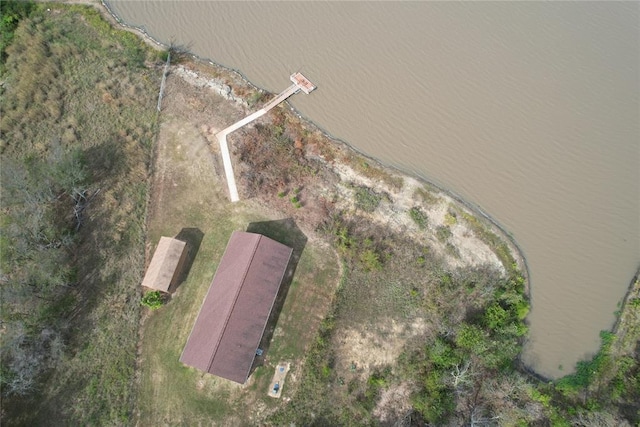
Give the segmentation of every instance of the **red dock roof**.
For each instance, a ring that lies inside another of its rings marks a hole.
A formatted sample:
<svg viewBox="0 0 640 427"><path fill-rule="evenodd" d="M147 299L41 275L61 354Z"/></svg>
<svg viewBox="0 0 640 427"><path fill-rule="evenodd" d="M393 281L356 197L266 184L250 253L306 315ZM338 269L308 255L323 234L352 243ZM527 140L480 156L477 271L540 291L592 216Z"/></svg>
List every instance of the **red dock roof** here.
<svg viewBox="0 0 640 427"><path fill-rule="evenodd" d="M307 94L316 89L316 86L311 82L303 75L299 71L290 76L290 80L298 86L302 90Z"/></svg>

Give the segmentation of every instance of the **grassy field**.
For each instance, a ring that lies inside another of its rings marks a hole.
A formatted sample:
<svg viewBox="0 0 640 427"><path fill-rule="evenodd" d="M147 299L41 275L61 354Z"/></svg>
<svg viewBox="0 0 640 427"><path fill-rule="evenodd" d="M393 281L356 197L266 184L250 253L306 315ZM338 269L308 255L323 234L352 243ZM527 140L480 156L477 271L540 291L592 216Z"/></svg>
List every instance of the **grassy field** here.
<svg viewBox="0 0 640 427"><path fill-rule="evenodd" d="M246 424L270 411L279 402L267 396L268 384L278 361L292 362L291 377L301 370L304 351L313 340L316 331L329 306L338 278L338 259L328 246L308 239L291 218L268 210L249 200L232 205L228 200L225 181L220 179L218 162L197 125L186 118L198 117L198 113L178 96L173 97L181 87L179 79L170 77L157 147L156 168L152 182L153 194L148 222L149 251L162 235L185 237L192 248L190 268L187 276L165 306L145 318L141 348L138 422L142 425L195 425L214 422L221 425ZM280 316L271 319L263 347L268 349L266 357L256 369L247 385L243 386L205 374L184 366L178 360L230 236L235 229L262 233L294 248L297 267L291 281L282 285L287 294L279 296L274 312ZM236 112L216 110L215 115L200 118L212 126L221 126L235 117ZM201 102L215 104L220 100L203 96ZM289 394L285 387L284 396Z"/></svg>
<svg viewBox="0 0 640 427"><path fill-rule="evenodd" d="M2 299L2 346L3 424L46 425L55 419L67 424L121 424L130 419L134 400L133 387L139 319L139 282L144 268L144 233L150 163L156 123L155 105L161 73L154 66L158 53L147 48L135 35L114 29L92 7L36 4L16 28L12 42L7 48L1 93L2 204L3 208L2 270L6 273ZM73 211L83 205L81 222Z"/></svg>

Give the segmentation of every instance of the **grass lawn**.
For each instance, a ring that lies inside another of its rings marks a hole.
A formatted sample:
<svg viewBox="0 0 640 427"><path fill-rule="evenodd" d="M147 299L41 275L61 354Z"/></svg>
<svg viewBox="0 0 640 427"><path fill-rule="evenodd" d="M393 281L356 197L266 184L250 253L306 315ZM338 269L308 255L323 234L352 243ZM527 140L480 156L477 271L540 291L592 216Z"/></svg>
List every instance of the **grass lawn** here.
<svg viewBox="0 0 640 427"><path fill-rule="evenodd" d="M338 259L329 248L309 240L295 225L293 221L268 211L250 200L232 204L228 200L225 181L219 178L217 160L195 126L183 118L190 113L185 105L172 109L171 104L163 115L152 183L153 193L148 220L148 260L162 235L173 237L180 234L191 243L188 275L164 307L147 315L142 328L138 406L138 420L141 425L194 425L213 422L222 425L245 423L282 402L266 396L275 365L282 360L293 362L287 387L295 387L292 377L300 370L304 354L329 306L337 283ZM179 358L231 234L235 229L262 233L294 248L294 258L298 258L295 274L282 285L286 295L279 295L272 318L265 334L272 341L261 346L266 349L262 366L257 366L245 387L182 365ZM169 94L172 88L171 78L168 85ZM288 396L286 387L282 396ZM172 103L170 96L165 102Z"/></svg>

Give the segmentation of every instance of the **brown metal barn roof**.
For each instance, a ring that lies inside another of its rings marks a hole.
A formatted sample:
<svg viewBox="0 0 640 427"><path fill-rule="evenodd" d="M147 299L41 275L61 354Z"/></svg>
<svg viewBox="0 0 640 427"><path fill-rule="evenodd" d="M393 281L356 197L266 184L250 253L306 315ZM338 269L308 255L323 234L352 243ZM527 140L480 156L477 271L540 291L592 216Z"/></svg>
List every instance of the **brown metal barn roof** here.
<svg viewBox="0 0 640 427"><path fill-rule="evenodd" d="M180 268L183 264L186 253L185 249L186 243L179 240L167 237L161 237L155 252L142 282L143 286L165 292L168 292L170 285L177 279L180 274Z"/></svg>
<svg viewBox="0 0 640 427"><path fill-rule="evenodd" d="M293 249L259 234L235 231L232 235L220 263L180 359L182 363L210 373L242 384L247 380L253 361L290 258Z"/></svg>

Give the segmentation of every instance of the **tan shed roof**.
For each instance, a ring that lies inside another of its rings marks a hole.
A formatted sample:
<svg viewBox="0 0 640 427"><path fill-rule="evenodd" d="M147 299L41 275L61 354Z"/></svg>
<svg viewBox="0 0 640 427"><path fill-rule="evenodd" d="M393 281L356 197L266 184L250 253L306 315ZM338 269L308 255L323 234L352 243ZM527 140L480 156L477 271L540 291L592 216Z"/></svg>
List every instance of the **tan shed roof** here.
<svg viewBox="0 0 640 427"><path fill-rule="evenodd" d="M180 359L182 363L210 373L242 384L247 380L253 361L290 258L293 249L259 234L235 231L232 235L220 263Z"/></svg>
<svg viewBox="0 0 640 427"><path fill-rule="evenodd" d="M142 282L143 286L165 292L168 292L170 286L176 274L185 250L186 243L179 240L167 237L161 237L155 252Z"/></svg>

